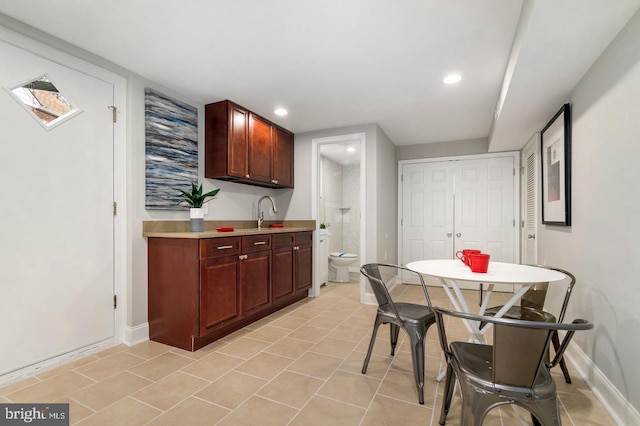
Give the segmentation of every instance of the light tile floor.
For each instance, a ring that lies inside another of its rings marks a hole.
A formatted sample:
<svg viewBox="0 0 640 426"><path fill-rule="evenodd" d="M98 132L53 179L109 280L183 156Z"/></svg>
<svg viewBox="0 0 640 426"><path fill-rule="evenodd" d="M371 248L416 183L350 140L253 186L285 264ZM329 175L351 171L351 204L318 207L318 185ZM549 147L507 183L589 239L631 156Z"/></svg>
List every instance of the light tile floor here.
<svg viewBox="0 0 640 426"><path fill-rule="evenodd" d="M121 345L77 361L0 388L0 402L70 402L71 424L86 425L386 425L438 425L443 385L434 380L444 363L434 326L429 329L426 354L425 405L419 405L413 379L410 351L403 336L395 357L389 356L388 327L382 325L367 374L360 374L377 307L360 304L358 284L330 283L322 289L321 297L302 301L255 323L194 353L153 342L147 342L131 347ZM563 425L611 425L615 423L576 372L572 370L573 385L565 384L559 371L554 373L558 386ZM486 418L484 425L519 425L514 413L510 408L497 408ZM423 304L424 296L419 286L401 286L396 290L402 300ZM435 305L449 307L449 300L440 288L431 288L430 294ZM465 340L468 335L461 324L452 323L447 326L448 334ZM458 426L460 401L457 395L446 424ZM477 293L468 291L469 300L477 300Z"/></svg>

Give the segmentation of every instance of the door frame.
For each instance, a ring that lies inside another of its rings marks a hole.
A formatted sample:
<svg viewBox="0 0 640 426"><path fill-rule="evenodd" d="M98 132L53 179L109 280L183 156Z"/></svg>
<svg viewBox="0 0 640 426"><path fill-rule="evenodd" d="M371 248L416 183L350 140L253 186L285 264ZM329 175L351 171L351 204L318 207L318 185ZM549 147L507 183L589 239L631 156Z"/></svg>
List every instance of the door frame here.
<svg viewBox="0 0 640 426"><path fill-rule="evenodd" d="M319 214L318 210L319 184L320 146L324 144L330 144L348 141L358 140L360 143L360 207L360 251L358 254L358 262L362 263L365 257L366 247L366 204L367 183L366 180L366 133L361 132L357 133L347 134L312 139L312 146L311 197L312 219L316 221L316 231L320 231L318 222ZM318 266L320 261L328 261L328 259L320 259L319 249L314 250L314 262L313 285L309 296L316 297L320 296L319 270ZM360 273L360 301L366 300L366 287L363 277ZM319 247L319 232L314 232L314 247Z"/></svg>
<svg viewBox="0 0 640 426"><path fill-rule="evenodd" d="M118 209L114 217L113 228L114 294L117 298L117 306L114 310L114 337L46 360L15 371L3 378L3 382L66 363L126 341L125 337L126 314L128 310L128 293L127 248L126 157L126 78L65 52L59 49L68 50L66 43L44 36L40 33L21 24L5 20L0 17L0 40L48 60L113 85L114 91L114 103L117 113L117 120L113 126L113 197ZM60 46L50 43L42 41L52 40ZM105 106L106 113L111 114L110 110Z"/></svg>
<svg viewBox="0 0 640 426"><path fill-rule="evenodd" d="M456 156L424 158L398 161L398 227L397 231L398 235L398 259L400 264L403 258L403 234L402 230L403 208L403 182L402 178L403 168L405 164L427 163L432 163L459 160L476 160L506 157L512 158L514 163L514 181L513 185L514 197L514 218L517 228L514 233L513 250L515 263L520 263L520 232L517 232L518 227L518 222L522 221L521 214L520 190L521 186L520 179L521 174L516 171L520 171L520 157L521 153L517 151L481 154Z"/></svg>

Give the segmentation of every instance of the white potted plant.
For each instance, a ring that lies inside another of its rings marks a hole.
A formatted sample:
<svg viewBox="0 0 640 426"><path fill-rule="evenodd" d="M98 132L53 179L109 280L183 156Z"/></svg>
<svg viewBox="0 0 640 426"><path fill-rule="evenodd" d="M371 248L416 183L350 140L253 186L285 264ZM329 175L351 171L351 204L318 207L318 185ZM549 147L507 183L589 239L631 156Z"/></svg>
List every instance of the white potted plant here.
<svg viewBox="0 0 640 426"><path fill-rule="evenodd" d="M190 228L191 232L202 232L204 229L204 209L202 208L207 199L215 197L218 193L220 189L216 189L203 194L202 183L198 186L194 183L192 183L191 192L189 192L179 189L183 197L183 202L190 206Z"/></svg>

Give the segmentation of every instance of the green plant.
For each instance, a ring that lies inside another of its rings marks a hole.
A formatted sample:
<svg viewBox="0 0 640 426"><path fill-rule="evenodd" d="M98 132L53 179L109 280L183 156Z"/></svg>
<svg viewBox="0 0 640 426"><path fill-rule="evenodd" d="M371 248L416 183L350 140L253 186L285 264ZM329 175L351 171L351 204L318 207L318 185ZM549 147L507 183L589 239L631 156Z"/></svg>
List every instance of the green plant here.
<svg viewBox="0 0 640 426"><path fill-rule="evenodd" d="M177 189L181 192L183 198L183 202L185 202L192 208L201 208L205 202L207 198L211 198L215 197L218 193L219 189L213 190L204 194L203 195L202 183L198 187L195 183L191 183L191 192L188 192L181 189Z"/></svg>

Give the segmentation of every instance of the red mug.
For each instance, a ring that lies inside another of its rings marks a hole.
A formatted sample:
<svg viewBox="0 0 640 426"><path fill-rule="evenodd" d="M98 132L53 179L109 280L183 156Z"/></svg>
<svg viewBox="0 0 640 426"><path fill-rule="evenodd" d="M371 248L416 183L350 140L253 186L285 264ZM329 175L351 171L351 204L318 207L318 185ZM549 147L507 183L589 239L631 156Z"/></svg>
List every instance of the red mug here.
<svg viewBox="0 0 640 426"><path fill-rule="evenodd" d="M472 254L477 254L481 253L481 250L473 249L463 249L463 250L456 252L456 257L464 263L465 265L470 266L470 260L469 256Z"/></svg>
<svg viewBox="0 0 640 426"><path fill-rule="evenodd" d="M485 253L473 253L469 255L470 262L469 266L470 266L472 272L481 273L487 273L490 257L490 255Z"/></svg>

